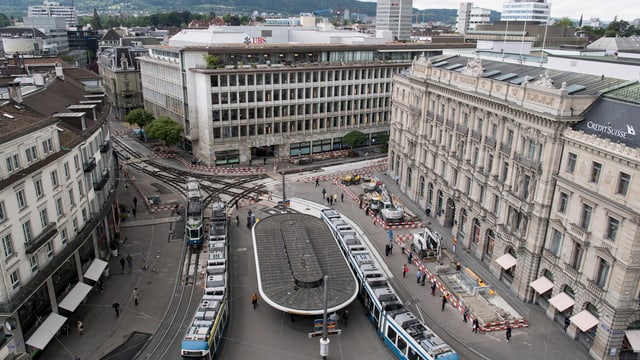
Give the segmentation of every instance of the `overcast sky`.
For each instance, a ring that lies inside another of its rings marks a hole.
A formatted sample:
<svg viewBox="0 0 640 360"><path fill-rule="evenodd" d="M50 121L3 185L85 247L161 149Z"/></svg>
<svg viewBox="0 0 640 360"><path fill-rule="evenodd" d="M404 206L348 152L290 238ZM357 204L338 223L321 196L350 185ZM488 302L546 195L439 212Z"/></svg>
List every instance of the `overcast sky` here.
<svg viewBox="0 0 640 360"><path fill-rule="evenodd" d="M566 16L573 19L579 19L582 13L585 21L593 17L598 17L603 22L611 22L617 14L619 20L625 20L629 22L640 17L640 4L635 0L556 0L551 2L551 18L560 18ZM456 0L413 0L413 7L419 9L428 9L439 8L458 9L462 1ZM487 8L501 12L504 1L500 0L478 0L476 1L471 1L475 7ZM375 2L375 0L361 0L364 1L370 1Z"/></svg>

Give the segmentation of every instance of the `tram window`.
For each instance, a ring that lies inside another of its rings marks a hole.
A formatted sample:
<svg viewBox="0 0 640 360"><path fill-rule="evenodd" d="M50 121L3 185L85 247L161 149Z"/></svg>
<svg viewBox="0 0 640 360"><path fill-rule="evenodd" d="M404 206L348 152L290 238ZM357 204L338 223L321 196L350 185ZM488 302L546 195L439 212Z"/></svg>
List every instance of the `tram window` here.
<svg viewBox="0 0 640 360"><path fill-rule="evenodd" d="M386 335L389 340L394 344L395 344L397 335L396 331L391 327L389 325L387 328L387 333Z"/></svg>
<svg viewBox="0 0 640 360"><path fill-rule="evenodd" d="M408 351L408 360L426 360L416 352L414 348L410 347Z"/></svg>
<svg viewBox="0 0 640 360"><path fill-rule="evenodd" d="M405 340L403 338L399 337L398 336L397 345L398 349L401 354L406 354L407 344Z"/></svg>
<svg viewBox="0 0 640 360"><path fill-rule="evenodd" d="M379 311L378 308L374 308L374 317L377 321L378 317L379 319L380 313Z"/></svg>

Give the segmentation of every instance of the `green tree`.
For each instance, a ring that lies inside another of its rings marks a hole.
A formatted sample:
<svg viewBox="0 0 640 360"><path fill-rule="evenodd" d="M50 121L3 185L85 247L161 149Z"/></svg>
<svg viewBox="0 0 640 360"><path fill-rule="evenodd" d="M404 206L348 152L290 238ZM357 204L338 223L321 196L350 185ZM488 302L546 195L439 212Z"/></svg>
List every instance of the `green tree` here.
<svg viewBox="0 0 640 360"><path fill-rule="evenodd" d="M175 145L179 142L183 131L182 125L178 123L167 117L160 117L148 124L146 130L148 135L156 139L164 141L167 146Z"/></svg>
<svg viewBox="0 0 640 360"><path fill-rule="evenodd" d="M203 58L206 64L207 68L217 68L221 66L222 64L220 57L219 57L209 54L203 56Z"/></svg>
<svg viewBox="0 0 640 360"><path fill-rule="evenodd" d="M152 114L146 111L142 108L137 108L128 113L125 117L125 121L131 125L137 125L141 129L142 129L155 119Z"/></svg>
<svg viewBox="0 0 640 360"><path fill-rule="evenodd" d="M11 22L9 18L4 14L0 13L0 27L4 27L11 26Z"/></svg>
<svg viewBox="0 0 640 360"><path fill-rule="evenodd" d="M562 26L568 27L572 27L574 26L574 22L570 18L565 16L565 17L560 18L557 23L557 25Z"/></svg>
<svg viewBox="0 0 640 360"><path fill-rule="evenodd" d="M98 30L102 29L102 25L101 20L96 8L94 8L93 13L93 19L92 17L91 25L94 30Z"/></svg>
<svg viewBox="0 0 640 360"><path fill-rule="evenodd" d="M342 140L344 144L349 145L351 151L355 147L357 147L362 145L365 144L367 137L365 134L359 131L351 131L344 136Z"/></svg>

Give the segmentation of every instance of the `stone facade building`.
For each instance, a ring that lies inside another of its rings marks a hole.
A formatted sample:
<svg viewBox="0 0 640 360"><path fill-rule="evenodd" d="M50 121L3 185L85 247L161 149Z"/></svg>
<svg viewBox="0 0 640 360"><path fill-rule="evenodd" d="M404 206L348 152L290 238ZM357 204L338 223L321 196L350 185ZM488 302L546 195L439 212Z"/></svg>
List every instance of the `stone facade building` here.
<svg viewBox="0 0 640 360"><path fill-rule="evenodd" d="M567 316L568 335L585 339L594 358L617 358L624 339L630 344L623 329L633 329L639 313L636 308L640 298L634 254L638 246L638 223L637 178L639 142L634 130L622 124L634 124L630 117L622 119L620 124L607 117L621 109L620 100L600 100L603 91L618 87L630 91L625 81L521 65L452 56L444 56L431 59L421 57L413 62L411 71L394 77L389 154L390 174L399 177L402 191L425 208L426 213L451 231L463 248L484 262L491 272L523 300L537 302L547 309L548 315L562 323ZM625 143L584 133L584 128L600 127L606 134L615 122L612 132L633 141ZM567 163L571 163L578 175L566 174ZM639 108L637 99L624 107ZM603 106L609 106L597 116L593 112ZM560 202L564 213L557 211Z"/></svg>

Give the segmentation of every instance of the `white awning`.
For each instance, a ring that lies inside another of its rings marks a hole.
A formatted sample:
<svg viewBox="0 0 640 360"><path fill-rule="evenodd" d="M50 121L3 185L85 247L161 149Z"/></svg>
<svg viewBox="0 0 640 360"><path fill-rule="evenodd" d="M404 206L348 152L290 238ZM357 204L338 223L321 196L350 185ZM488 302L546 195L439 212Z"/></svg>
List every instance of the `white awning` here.
<svg viewBox="0 0 640 360"><path fill-rule="evenodd" d="M88 279L95 281L97 281L100 277L108 264L107 262L97 258L93 260L93 261L83 276Z"/></svg>
<svg viewBox="0 0 640 360"><path fill-rule="evenodd" d="M625 330L625 334L630 344L633 349L633 351L637 353L640 352L640 330Z"/></svg>
<svg viewBox="0 0 640 360"><path fill-rule="evenodd" d="M31 336L27 341L26 344L38 349L43 350L58 331L63 325L66 322L67 318L55 313L51 313L37 329Z"/></svg>
<svg viewBox="0 0 640 360"><path fill-rule="evenodd" d="M564 311L575 304L575 301L568 295L564 292L560 292L549 300L550 304L559 311L562 312Z"/></svg>
<svg viewBox="0 0 640 360"><path fill-rule="evenodd" d="M530 285L537 293L542 294L548 291L553 288L554 284L549 279L544 276L543 276L530 283Z"/></svg>
<svg viewBox="0 0 640 360"><path fill-rule="evenodd" d="M513 256L508 253L507 253L496 259L496 262L505 270L507 270L516 265L517 260Z"/></svg>
<svg viewBox="0 0 640 360"><path fill-rule="evenodd" d="M59 307L65 309L69 311L74 312L79 305L84 299L91 290L93 288L85 283L79 282L72 289L62 301L60 302Z"/></svg>
<svg viewBox="0 0 640 360"><path fill-rule="evenodd" d="M584 310L579 313L571 317L570 321L576 325L581 331L585 332L589 330L595 326L599 324L599 320L594 316L587 310Z"/></svg>

